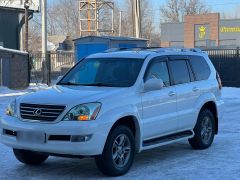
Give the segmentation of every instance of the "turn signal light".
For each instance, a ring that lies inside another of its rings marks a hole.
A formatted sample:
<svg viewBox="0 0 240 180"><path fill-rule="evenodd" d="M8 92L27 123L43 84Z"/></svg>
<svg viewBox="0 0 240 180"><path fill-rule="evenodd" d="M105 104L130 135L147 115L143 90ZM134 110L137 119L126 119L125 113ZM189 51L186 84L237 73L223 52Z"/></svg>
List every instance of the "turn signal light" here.
<svg viewBox="0 0 240 180"><path fill-rule="evenodd" d="M80 115L79 117L78 115L78 120L81 121L85 121L89 120L89 116L87 115Z"/></svg>

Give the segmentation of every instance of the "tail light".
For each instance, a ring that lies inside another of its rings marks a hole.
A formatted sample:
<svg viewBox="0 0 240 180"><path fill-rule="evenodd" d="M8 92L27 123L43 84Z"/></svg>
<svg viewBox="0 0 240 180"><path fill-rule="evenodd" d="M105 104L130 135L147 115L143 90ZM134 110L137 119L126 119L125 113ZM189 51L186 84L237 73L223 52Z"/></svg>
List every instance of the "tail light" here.
<svg viewBox="0 0 240 180"><path fill-rule="evenodd" d="M218 82L219 88L220 91L222 88L222 84L221 79L217 71L216 76L216 78Z"/></svg>

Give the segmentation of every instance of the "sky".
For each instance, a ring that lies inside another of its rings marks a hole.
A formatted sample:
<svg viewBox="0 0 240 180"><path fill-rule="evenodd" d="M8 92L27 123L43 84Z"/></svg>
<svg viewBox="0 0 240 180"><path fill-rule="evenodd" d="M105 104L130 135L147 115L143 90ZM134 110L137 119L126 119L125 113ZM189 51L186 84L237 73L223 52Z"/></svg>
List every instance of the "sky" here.
<svg viewBox="0 0 240 180"><path fill-rule="evenodd" d="M240 8L240 0L205 0L205 2L209 8L210 8L212 12L218 12L222 13L223 12L231 17L234 17L236 12L237 12L237 7ZM160 22L160 18L157 18L156 17L160 14L159 10L160 6L165 4L167 0L150 0L155 14L155 21L158 19ZM240 19L240 16L239 17Z"/></svg>
<svg viewBox="0 0 240 180"><path fill-rule="evenodd" d="M237 9L240 9L240 0L203 0L206 4L211 10L212 12L216 12L223 13L228 17L226 18L240 18L240 11ZM154 15L153 19L155 26L155 28L159 28L159 24L162 22L162 18L160 16L160 7L165 4L167 0L149 0L151 4L152 10ZM114 0L114 2L117 2L120 7L120 10L125 10L124 5L125 0ZM60 0L47 0L50 5L51 3L51 5L59 1Z"/></svg>
<svg viewBox="0 0 240 180"><path fill-rule="evenodd" d="M237 7L240 8L240 0L203 0L210 8L213 12L225 12L223 13L228 14L231 16L235 16L235 12L237 11ZM157 17L159 14L159 10L160 6L164 4L168 0L148 0L150 1L153 8L153 12ZM113 0L121 5L119 6L122 6L122 9L124 9L124 3L122 3L126 0ZM60 0L47 0L49 4L53 4L59 1Z"/></svg>
<svg viewBox="0 0 240 180"><path fill-rule="evenodd" d="M215 12L223 12L229 13L231 14L234 9L235 12L236 7L239 6L240 8L240 0L202 0ZM151 1L152 7L157 8L153 10L156 12L162 4L163 4L168 0L148 0ZM47 3L54 4L56 2L58 2L58 0L46 0L49 2ZM120 2L124 2L124 0L113 0L116 1L120 4L123 4Z"/></svg>

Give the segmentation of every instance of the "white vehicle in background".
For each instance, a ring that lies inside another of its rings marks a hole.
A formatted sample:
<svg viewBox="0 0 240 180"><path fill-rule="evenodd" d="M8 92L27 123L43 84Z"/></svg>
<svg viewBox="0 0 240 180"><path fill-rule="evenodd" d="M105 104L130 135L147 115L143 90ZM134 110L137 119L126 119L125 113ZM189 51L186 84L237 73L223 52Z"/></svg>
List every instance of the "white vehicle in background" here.
<svg viewBox="0 0 240 180"><path fill-rule="evenodd" d="M173 49L157 48L155 49L143 49L121 50L91 55L81 61L74 67L51 89L22 96L15 99L8 107L5 115L0 121L0 141L8 146L12 147L16 158L23 163L30 165L38 165L44 162L50 155L68 157L81 157L90 156L95 157L98 168L106 175L117 176L125 174L130 168L133 162L135 154L142 151L183 140L189 140L190 145L195 149L205 149L212 145L214 137L218 132L218 122L222 116L221 81L207 54L195 49Z"/></svg>

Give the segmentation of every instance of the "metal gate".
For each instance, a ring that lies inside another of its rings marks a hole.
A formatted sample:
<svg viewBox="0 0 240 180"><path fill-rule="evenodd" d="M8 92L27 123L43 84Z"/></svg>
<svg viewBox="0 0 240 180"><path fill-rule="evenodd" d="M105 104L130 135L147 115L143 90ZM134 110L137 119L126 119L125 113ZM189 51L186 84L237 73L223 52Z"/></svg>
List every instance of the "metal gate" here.
<svg viewBox="0 0 240 180"><path fill-rule="evenodd" d="M239 48L234 48L230 49L207 49L203 51L206 51L208 53L209 57L214 65L216 69L220 75L222 82L225 87L240 87L240 61Z"/></svg>
<svg viewBox="0 0 240 180"><path fill-rule="evenodd" d="M65 74L70 68L74 66L75 63L74 54L73 52L47 52L47 54L43 54L40 52L36 52L34 53L30 53L29 58L30 56L30 63L31 67L30 80L33 83L45 83L50 84L56 80L60 76ZM43 63L45 59L46 63Z"/></svg>

